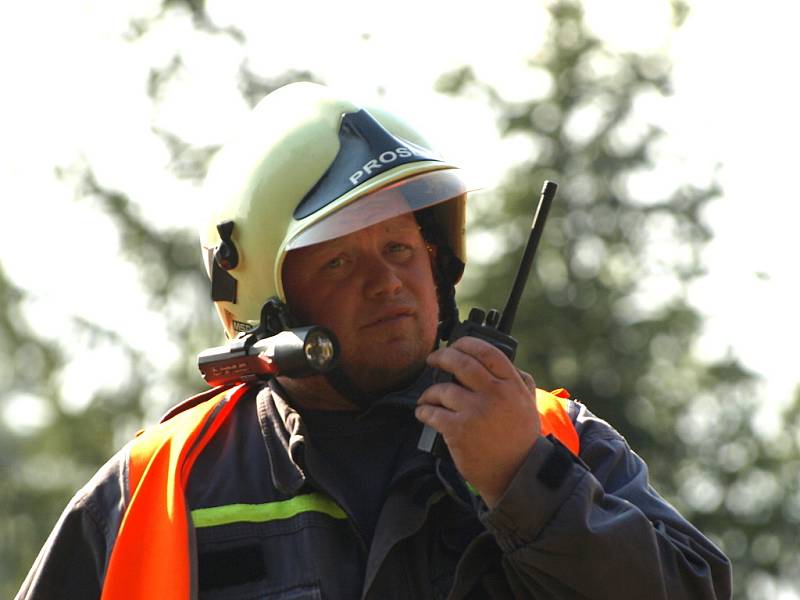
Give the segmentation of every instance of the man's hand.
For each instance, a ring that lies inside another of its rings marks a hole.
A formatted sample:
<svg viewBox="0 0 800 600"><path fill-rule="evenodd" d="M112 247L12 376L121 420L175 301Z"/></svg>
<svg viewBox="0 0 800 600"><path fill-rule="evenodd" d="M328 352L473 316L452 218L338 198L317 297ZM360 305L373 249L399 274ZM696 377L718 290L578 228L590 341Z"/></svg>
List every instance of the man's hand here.
<svg viewBox="0 0 800 600"><path fill-rule="evenodd" d="M452 373L459 382L434 384L419 397L416 418L441 433L460 473L481 495L488 506L494 506L505 491L536 440L540 434L540 422L535 400L535 383L531 376L518 370L499 349L480 339L468 336L458 339L453 345L434 351L427 359L428 365Z"/></svg>

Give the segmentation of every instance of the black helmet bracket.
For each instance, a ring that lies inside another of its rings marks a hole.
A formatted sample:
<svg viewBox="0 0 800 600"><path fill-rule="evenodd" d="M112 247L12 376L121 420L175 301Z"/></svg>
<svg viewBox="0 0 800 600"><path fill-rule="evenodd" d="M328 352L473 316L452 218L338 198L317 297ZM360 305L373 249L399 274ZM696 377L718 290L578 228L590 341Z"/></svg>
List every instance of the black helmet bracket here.
<svg viewBox="0 0 800 600"><path fill-rule="evenodd" d="M230 220L218 223L217 228L221 241L214 251L213 259L211 266L211 291L212 301L227 301L235 304L237 296L237 280L227 272L237 266L239 262L239 255L235 244L232 239L232 235L234 228L234 222Z"/></svg>

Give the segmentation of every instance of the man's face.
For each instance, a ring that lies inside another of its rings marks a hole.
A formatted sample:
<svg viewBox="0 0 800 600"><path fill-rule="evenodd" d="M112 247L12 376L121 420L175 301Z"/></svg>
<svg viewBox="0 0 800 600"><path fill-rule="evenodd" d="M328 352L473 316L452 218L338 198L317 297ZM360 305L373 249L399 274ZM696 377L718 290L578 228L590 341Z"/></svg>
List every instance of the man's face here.
<svg viewBox="0 0 800 600"><path fill-rule="evenodd" d="M421 369L435 342L438 322L438 303L428 250L412 214L404 214L342 237L288 252L283 269L285 291L291 311L305 323L326 326L337 336L341 349L341 367L358 387L367 393L378 393L405 383Z"/></svg>

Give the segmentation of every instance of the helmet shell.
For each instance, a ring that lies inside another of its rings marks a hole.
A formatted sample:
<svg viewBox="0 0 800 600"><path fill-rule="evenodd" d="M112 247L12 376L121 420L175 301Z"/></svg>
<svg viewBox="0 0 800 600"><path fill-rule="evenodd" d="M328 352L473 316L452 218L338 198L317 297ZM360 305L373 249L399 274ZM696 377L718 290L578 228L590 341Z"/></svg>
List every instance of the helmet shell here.
<svg viewBox="0 0 800 600"><path fill-rule="evenodd" d="M435 155L424 138L399 118L378 108L367 111L328 88L314 83L292 83L269 94L255 107L236 136L218 152L209 168L204 187L205 205L200 232L206 267L212 282L212 297L229 338L258 324L263 303L274 296L285 302L281 270L287 250L323 240L317 233L325 220L344 222L341 216L371 198L374 205L381 202L380 190L392 185L405 190L422 189L428 196L408 205L407 211L433 205L452 251L462 263L466 262L464 247L464 186L456 168ZM372 224L362 219L349 220L359 223L352 230ZM231 248L235 249L235 260L229 260ZM351 232L339 228L339 236Z"/></svg>

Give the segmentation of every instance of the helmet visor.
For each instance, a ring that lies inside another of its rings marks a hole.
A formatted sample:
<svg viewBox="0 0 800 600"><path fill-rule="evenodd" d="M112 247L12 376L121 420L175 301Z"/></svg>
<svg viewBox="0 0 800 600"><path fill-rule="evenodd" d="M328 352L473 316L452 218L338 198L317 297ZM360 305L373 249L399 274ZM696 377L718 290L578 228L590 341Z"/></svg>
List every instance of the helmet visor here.
<svg viewBox="0 0 800 600"><path fill-rule="evenodd" d="M341 237L397 216L429 207L442 203L474 190L467 187L458 169L443 169L427 172L398 181L356 199L302 230L287 243L286 250L293 250Z"/></svg>

